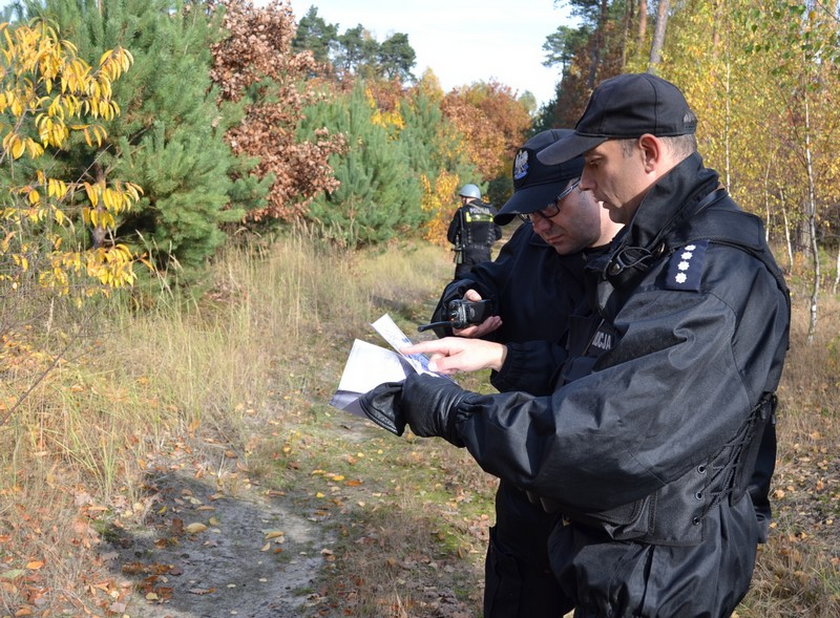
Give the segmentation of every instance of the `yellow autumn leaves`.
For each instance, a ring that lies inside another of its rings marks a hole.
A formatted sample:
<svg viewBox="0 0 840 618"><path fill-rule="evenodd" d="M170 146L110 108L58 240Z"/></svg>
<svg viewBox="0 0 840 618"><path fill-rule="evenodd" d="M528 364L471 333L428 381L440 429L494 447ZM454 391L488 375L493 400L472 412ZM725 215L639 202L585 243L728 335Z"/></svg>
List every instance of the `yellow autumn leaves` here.
<svg viewBox="0 0 840 618"><path fill-rule="evenodd" d="M35 268L38 283L64 294L70 294L74 280L87 279L79 288L86 295L130 284L136 279L132 268L135 258L127 246L114 242L113 235L121 214L130 209L141 199L142 188L133 183L106 179L103 172L90 181L83 179L73 182L47 176L43 170L36 169L30 182L5 187L7 195L0 195L0 259L8 265L0 273L0 282L16 288L24 275ZM28 169L14 166L14 162L24 157L36 161L50 149L67 148L72 134L80 134L89 148L101 147L107 137L107 130L97 121L111 121L120 114L120 107L112 98L112 86L131 66L133 58L127 50L119 47L103 52L95 69L77 55L77 49L71 42L60 39L57 31L46 22L36 20L27 24L0 24L0 159L11 170ZM80 219L84 225L92 229L92 247L85 244L86 235L75 230L74 223Z"/></svg>
<svg viewBox="0 0 840 618"><path fill-rule="evenodd" d="M424 238L430 242L444 247L447 243L447 230L453 214L458 205L455 197L459 180L457 175L442 170L434 181L430 180L425 174L420 177L423 192L421 207L423 211L433 213L434 217L430 218L424 229Z"/></svg>

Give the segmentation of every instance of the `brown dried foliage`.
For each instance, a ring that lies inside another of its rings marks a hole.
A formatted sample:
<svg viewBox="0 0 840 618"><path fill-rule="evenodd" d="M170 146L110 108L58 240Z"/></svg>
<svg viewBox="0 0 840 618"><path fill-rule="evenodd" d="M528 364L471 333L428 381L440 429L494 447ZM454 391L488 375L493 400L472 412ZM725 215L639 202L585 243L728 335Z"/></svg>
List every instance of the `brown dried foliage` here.
<svg viewBox="0 0 840 618"><path fill-rule="evenodd" d="M464 135L469 156L484 179L490 180L507 174L509 164L531 125L531 119L525 106L516 100L513 91L507 86L492 81L488 83L479 83L453 90L443 98L442 111Z"/></svg>
<svg viewBox="0 0 840 618"><path fill-rule="evenodd" d="M403 86L399 80L368 80L367 87L376 104L377 108L381 112L398 112L400 103L405 94Z"/></svg>
<svg viewBox="0 0 840 618"><path fill-rule="evenodd" d="M305 214L308 205L320 192L336 190L338 183L328 162L329 156L346 148L343 135L330 135L326 129L317 131L315 140L296 143L295 132L304 107L319 96L307 77L320 69L310 52L293 53L290 48L296 29L291 8L286 1L274 0L259 9L247 0L222 0L211 4L225 7L223 26L230 34L212 48L214 59L212 79L220 87L220 101L239 101L248 89L268 78L274 86L263 85L255 103L247 105L243 122L227 131L226 139L236 154L259 157L260 162L254 171L260 178L274 173L275 179L268 196L266 207L249 213L248 219L254 221L266 219L297 220Z"/></svg>

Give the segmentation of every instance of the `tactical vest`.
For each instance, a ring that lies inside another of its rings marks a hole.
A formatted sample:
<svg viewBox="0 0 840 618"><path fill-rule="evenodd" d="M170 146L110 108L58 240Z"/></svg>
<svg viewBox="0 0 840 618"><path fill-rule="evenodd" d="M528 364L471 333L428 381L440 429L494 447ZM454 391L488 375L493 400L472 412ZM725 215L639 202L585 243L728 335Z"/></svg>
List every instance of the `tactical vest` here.
<svg viewBox="0 0 840 618"><path fill-rule="evenodd" d="M473 201L462 209L461 234L461 240L465 249L476 248L490 248L496 240L494 217L494 213L489 205L479 201Z"/></svg>

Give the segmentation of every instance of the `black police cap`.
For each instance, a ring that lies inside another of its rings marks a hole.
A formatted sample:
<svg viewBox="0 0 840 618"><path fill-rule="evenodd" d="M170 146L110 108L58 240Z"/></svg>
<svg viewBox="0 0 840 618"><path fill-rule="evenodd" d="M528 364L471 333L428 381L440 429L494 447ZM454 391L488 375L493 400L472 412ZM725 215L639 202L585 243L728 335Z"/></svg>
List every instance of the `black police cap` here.
<svg viewBox="0 0 840 618"><path fill-rule="evenodd" d="M540 160L547 164L557 164L581 155L609 139L625 139L639 137L644 134L651 134L658 137L676 136L694 133L696 129L696 117L689 107L681 91L673 84L652 74L642 73L620 75L603 81L592 93L587 107L572 133L540 153Z"/></svg>

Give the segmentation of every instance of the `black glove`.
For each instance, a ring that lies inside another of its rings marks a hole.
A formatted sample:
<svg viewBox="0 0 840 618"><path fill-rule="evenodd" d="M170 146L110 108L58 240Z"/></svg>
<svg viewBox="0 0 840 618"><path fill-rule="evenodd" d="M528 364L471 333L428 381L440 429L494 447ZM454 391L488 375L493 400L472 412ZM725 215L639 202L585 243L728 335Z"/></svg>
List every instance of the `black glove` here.
<svg viewBox="0 0 840 618"><path fill-rule="evenodd" d="M404 433L406 422L400 407L400 400L404 382L389 382L381 384L359 398L360 406L369 419L378 425L399 436Z"/></svg>
<svg viewBox="0 0 840 618"><path fill-rule="evenodd" d="M457 433L455 425L457 418L455 411L458 405L469 393L449 380L428 375L412 373L402 382L383 383L360 397L359 402L361 408L373 422L399 436L403 434L407 423L416 435L424 437L440 436L459 448L464 445Z"/></svg>
<svg viewBox="0 0 840 618"><path fill-rule="evenodd" d="M457 432L455 424L457 419L456 409L459 403L470 394L448 379L422 374L410 374L403 383L398 405L405 420L416 435L425 437L440 436L459 448L464 446Z"/></svg>

